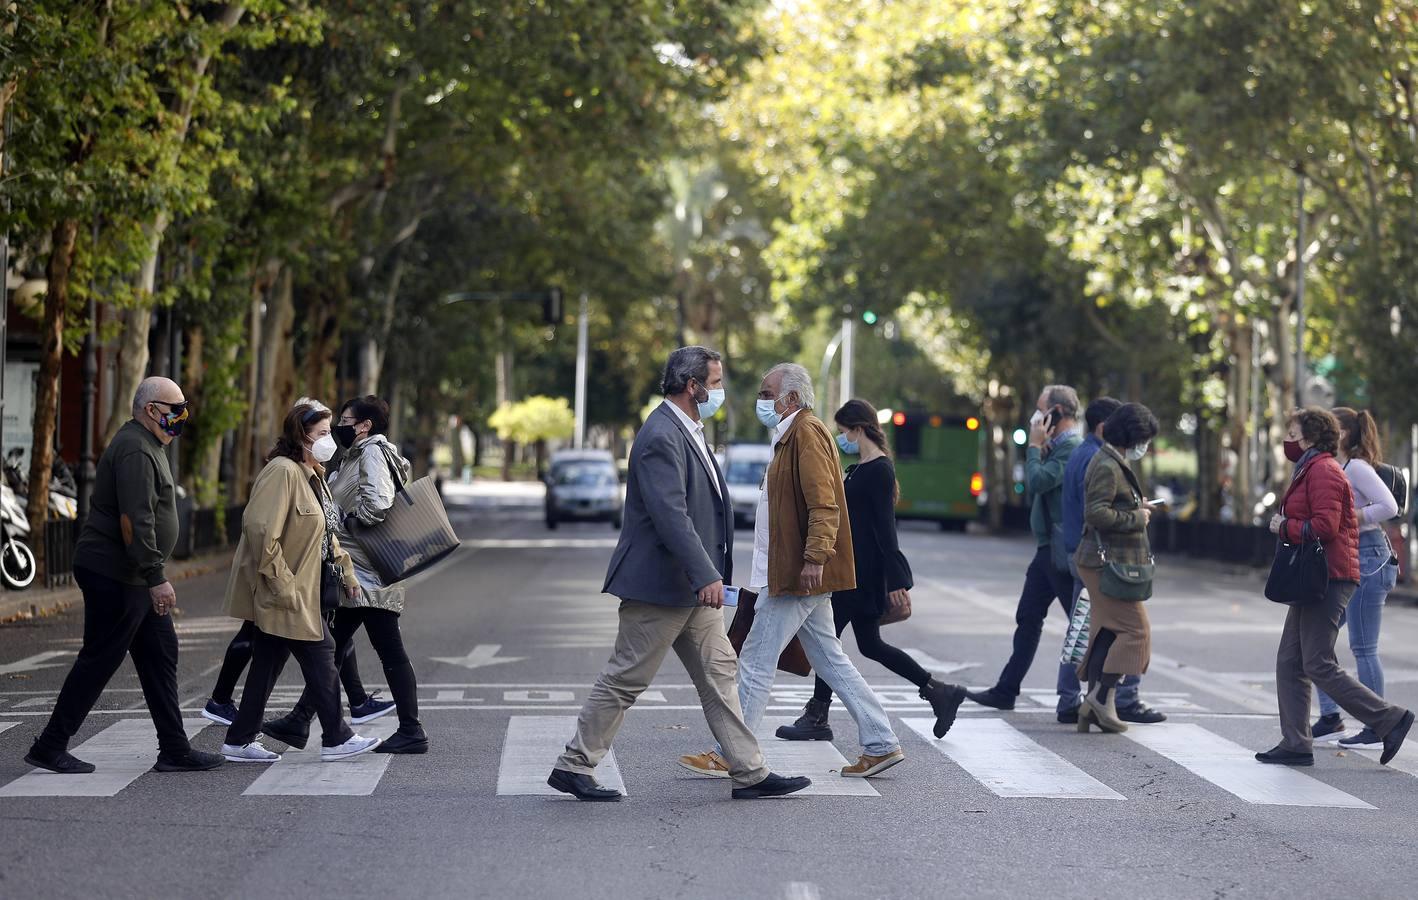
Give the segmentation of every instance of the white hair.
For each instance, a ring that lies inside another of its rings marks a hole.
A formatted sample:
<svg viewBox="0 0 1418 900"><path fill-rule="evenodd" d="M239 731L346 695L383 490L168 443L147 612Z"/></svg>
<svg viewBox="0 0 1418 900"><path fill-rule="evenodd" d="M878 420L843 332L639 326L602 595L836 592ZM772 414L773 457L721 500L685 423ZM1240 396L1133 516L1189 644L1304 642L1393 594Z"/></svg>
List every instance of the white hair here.
<svg viewBox="0 0 1418 900"><path fill-rule="evenodd" d="M792 363L780 363L768 371L768 377L781 372L782 378L779 394L780 398L789 393L796 393L799 399L799 407L806 410L812 410L815 405L815 395L810 374L803 366Z"/></svg>

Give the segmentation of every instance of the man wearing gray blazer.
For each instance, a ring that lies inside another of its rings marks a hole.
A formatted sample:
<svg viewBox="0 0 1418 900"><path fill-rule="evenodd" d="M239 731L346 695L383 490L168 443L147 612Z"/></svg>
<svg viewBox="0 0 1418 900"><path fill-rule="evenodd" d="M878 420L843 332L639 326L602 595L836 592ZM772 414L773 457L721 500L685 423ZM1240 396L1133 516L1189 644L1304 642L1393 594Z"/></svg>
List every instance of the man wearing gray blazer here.
<svg viewBox="0 0 1418 900"><path fill-rule="evenodd" d="M661 384L666 401L654 410L636 436L630 459L623 527L602 591L621 598L615 651L579 714L576 733L557 762L547 784L584 801L617 801L624 795L596 783L593 771L608 751L628 709L651 682L668 651L673 648L695 684L711 731L729 760L734 799L782 796L810 786L806 777L784 778L767 770L757 741L742 719L736 684L737 660L725 632L722 613L725 583L732 577L733 520L728 489L704 437L701 419L713 415L724 401L722 356L704 347L684 347L670 354Z"/></svg>

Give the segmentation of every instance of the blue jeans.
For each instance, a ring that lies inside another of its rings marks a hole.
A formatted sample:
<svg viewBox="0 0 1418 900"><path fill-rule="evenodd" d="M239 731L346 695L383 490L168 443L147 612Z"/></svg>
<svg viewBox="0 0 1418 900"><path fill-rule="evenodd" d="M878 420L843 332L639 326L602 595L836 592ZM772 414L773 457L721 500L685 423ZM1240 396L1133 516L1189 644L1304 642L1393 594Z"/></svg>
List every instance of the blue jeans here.
<svg viewBox="0 0 1418 900"><path fill-rule="evenodd" d="M884 756L900 748L900 743L891 726L888 715L845 652L835 629L830 594L807 596L770 596L765 591L756 602L754 622L739 655L739 697L744 720L750 730L757 730L769 702L779 657L794 635L798 635L811 666L842 701L857 725L864 752L873 756Z"/></svg>
<svg viewBox="0 0 1418 900"><path fill-rule="evenodd" d="M1340 624L1348 624L1349 645L1356 661L1358 681L1380 697L1384 697L1384 674L1377 652L1383 608L1387 597L1396 584L1398 566L1390 562L1392 551L1387 538L1380 529L1372 529L1360 533L1359 552L1360 582L1347 607L1341 615ZM1339 714L1340 708L1326 693L1317 689L1321 715Z"/></svg>
<svg viewBox="0 0 1418 900"><path fill-rule="evenodd" d="M1073 663L1060 663L1057 684L1058 699L1057 711L1061 714L1076 709L1081 702L1082 692L1077 673L1077 665ZM1124 677L1117 687L1115 694L1115 703L1118 708L1130 706L1138 701L1141 676L1131 675ZM1085 587L1079 577L1076 563L1070 555L1069 566L1073 580L1070 609L1076 604Z"/></svg>

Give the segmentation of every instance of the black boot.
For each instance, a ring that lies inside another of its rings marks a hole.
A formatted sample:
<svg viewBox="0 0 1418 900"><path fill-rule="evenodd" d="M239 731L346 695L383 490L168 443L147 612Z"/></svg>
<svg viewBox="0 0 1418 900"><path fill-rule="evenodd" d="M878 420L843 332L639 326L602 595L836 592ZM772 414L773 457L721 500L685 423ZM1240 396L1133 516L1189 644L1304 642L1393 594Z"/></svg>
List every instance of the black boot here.
<svg viewBox="0 0 1418 900"><path fill-rule="evenodd" d="M384 740L373 752L377 753L398 754L424 754L428 752L429 746L429 741L423 729L419 727L411 731L405 731L402 727L390 737Z"/></svg>
<svg viewBox="0 0 1418 900"><path fill-rule="evenodd" d="M309 724L296 710L284 716L264 722L260 733L287 744L297 750L302 750L306 747L309 736Z"/></svg>
<svg viewBox="0 0 1418 900"><path fill-rule="evenodd" d="M946 685L931 677L926 685L919 690L919 695L930 703L936 718L933 734L937 739L941 738L948 732L955 721L958 709L966 697L966 689L959 685Z"/></svg>
<svg viewBox="0 0 1418 900"><path fill-rule="evenodd" d="M828 713L831 701L820 701L814 698L808 701L801 716L791 725L780 726L775 733L778 738L793 741L832 741L833 734L828 722Z"/></svg>

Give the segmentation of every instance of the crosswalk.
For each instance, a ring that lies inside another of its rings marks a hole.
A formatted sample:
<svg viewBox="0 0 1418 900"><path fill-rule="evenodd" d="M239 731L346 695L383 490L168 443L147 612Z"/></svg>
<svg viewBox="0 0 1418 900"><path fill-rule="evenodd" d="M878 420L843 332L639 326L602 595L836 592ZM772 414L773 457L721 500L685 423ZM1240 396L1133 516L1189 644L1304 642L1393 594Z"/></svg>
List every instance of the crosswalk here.
<svg viewBox="0 0 1418 900"><path fill-rule="evenodd" d="M1397 777L1372 796L1358 797L1326 782L1324 769L1302 770L1262 765L1253 760L1253 751L1198 724L1173 722L1136 727L1116 738L1050 740L1053 748L1044 746L1002 716L962 716L943 740L932 737L933 719L902 716L900 733L911 766L894 770L887 783L897 785L912 777L964 778L1004 801L1130 801L1146 796L1116 771L1097 771L1098 754L1084 761L1064 759L1078 747L1098 748L1102 740L1136 748L1151 757L1149 769L1171 763L1196 791L1228 795L1245 803L1261 806L1370 810L1388 793L1418 790L1408 777L1418 775L1418 759L1400 757L1386 777ZM151 770L155 744L152 722L146 718L122 718L98 731L73 750L77 756L98 766L94 774L61 776L35 769L0 786L0 798L115 797ZM248 766L252 779L241 792L244 797L357 797L374 795L391 767L408 764L403 757L373 753L338 763L322 763L318 733L304 751L287 750L278 763ZM511 715L506 720L494 791L498 797L563 797L545 784L546 778L576 724L571 715ZM839 776L848 760L833 742L788 742L775 739L774 731L789 718L766 718L757 732L768 767L783 775L809 775L814 785L795 796L881 799L884 783ZM628 757L648 781L651 766L683 776L657 753L646 755L631 735L621 736L622 758L611 752L596 770L600 782L634 796L636 777L627 780L623 767ZM392 718L360 726L363 734L387 738L398 726ZM189 737L197 738L212 723L194 717L183 721ZM0 721L0 738L9 753L16 750L8 733L20 722ZM1341 766L1374 766L1371 754L1355 753Z"/></svg>

